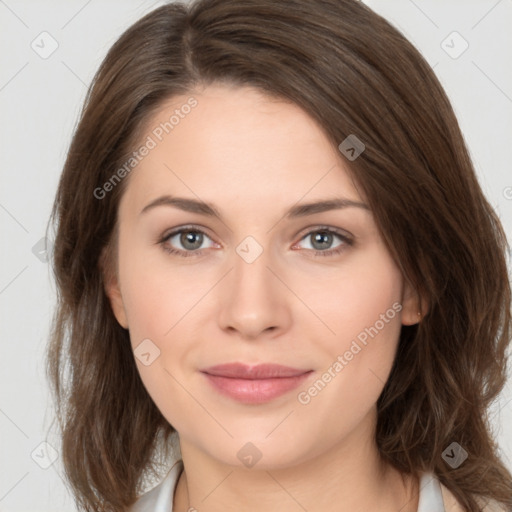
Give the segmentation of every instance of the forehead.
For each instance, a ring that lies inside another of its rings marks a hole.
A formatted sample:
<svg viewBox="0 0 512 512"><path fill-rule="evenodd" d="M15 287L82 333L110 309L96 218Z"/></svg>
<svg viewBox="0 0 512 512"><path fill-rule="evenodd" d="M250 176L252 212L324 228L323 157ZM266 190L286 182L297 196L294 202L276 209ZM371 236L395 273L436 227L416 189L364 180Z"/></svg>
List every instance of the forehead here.
<svg viewBox="0 0 512 512"><path fill-rule="evenodd" d="M145 144L150 148L131 173L125 194L132 204L141 206L157 196L166 193L198 198L215 203L236 202L257 208L264 201L267 208L297 202L302 198L312 200L316 197L340 196L357 201L360 197L340 155L314 120L295 104L272 98L257 90L249 87L210 86L201 90L169 99L147 122L138 147Z"/></svg>

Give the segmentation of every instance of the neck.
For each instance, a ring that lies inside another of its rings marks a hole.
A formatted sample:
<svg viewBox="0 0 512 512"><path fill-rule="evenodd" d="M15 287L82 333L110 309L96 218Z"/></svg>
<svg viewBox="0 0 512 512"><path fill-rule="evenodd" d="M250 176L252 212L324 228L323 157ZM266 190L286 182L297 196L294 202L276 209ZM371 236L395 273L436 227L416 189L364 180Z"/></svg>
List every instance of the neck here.
<svg viewBox="0 0 512 512"><path fill-rule="evenodd" d="M361 425L356 439L343 440L329 451L310 458L290 467L275 469L258 469L258 464L251 469L224 464L191 444L180 440L184 468L177 485L174 497L174 512L185 512L196 510L202 512L229 512L234 511L255 512L263 510L270 512L297 512L303 510L329 512L350 512L367 510L417 512L419 488L418 481L409 476L404 476L381 460L376 445L364 435L365 426ZM367 433L372 433L374 429L368 428Z"/></svg>

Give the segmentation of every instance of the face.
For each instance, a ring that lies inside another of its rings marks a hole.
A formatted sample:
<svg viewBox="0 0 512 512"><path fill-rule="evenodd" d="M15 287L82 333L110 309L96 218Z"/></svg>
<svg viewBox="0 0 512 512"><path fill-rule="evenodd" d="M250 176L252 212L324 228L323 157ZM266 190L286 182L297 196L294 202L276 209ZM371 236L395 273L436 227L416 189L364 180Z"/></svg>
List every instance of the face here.
<svg viewBox="0 0 512 512"><path fill-rule="evenodd" d="M259 467L285 467L311 459L347 442L375 412L377 402L393 363L401 325L415 322L418 307L382 240L370 210L347 171L342 155L333 147L317 124L296 105L274 100L251 88L211 86L187 96L173 97L149 122L142 142L151 148L130 174L119 208L118 277L106 285L118 323L128 329L140 377L156 405L185 442L218 461L239 466L244 455L261 455ZM244 378L206 375L203 370L232 362L246 365L275 364L293 368L292 374L250 374ZM337 208L299 207L328 200L340 200ZM172 130L166 124L177 109L181 114L174 118ZM189 202L171 203L178 197ZM202 203L202 211L190 202Z"/></svg>

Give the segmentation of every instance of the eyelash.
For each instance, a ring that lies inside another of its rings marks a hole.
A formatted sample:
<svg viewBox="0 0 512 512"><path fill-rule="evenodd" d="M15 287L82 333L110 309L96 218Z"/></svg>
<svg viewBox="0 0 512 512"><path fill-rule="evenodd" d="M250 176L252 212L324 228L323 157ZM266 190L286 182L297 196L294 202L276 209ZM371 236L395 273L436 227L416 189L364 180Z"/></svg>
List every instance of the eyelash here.
<svg viewBox="0 0 512 512"><path fill-rule="evenodd" d="M353 245L353 240L340 232L331 228L321 226L307 233L299 240L301 241L314 233L320 232L324 233L333 234L339 237L343 243L337 248L324 251L320 251L311 249L306 250L313 252L313 257L321 257L336 256L342 253L347 247ZM171 232L163 236L158 242L166 253L173 255L177 255L181 257L201 256L205 249L190 251L184 251L171 248L165 245L167 241L176 235L185 232L201 233L207 237L210 238L204 231L194 226L186 226Z"/></svg>

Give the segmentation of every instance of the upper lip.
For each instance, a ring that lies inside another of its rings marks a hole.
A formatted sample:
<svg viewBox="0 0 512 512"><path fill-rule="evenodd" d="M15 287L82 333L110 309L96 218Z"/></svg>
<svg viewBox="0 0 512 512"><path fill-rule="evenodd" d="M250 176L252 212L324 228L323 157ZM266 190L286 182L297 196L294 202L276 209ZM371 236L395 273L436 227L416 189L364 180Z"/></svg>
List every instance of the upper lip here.
<svg viewBox="0 0 512 512"><path fill-rule="evenodd" d="M221 364L206 368L201 371L210 375L227 377L232 378L247 379L251 379L255 380L260 379L278 378L291 377L301 375L311 371L284 366L276 364L259 364L253 366L236 362L234 363Z"/></svg>

